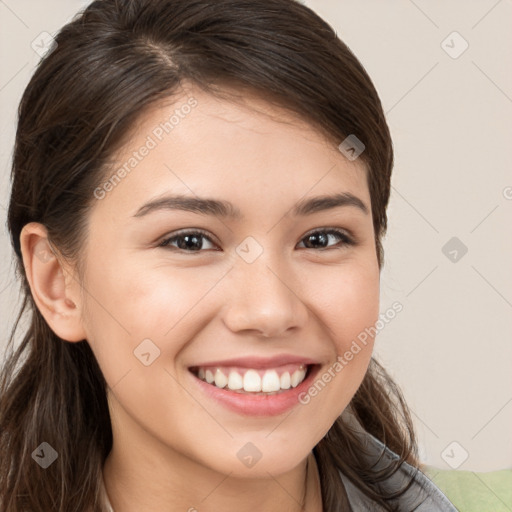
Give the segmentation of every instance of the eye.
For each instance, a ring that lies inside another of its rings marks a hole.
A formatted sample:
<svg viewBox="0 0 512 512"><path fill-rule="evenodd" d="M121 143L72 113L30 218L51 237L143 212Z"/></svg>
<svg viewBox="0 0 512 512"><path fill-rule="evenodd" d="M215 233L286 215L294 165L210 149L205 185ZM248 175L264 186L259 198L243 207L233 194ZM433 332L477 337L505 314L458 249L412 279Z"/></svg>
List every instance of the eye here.
<svg viewBox="0 0 512 512"><path fill-rule="evenodd" d="M203 250L212 248L204 247L204 239L215 248L215 245L207 234L201 230L193 230L175 233L174 235L163 240L158 246L186 252L200 252ZM306 249L317 249L324 250L331 247L336 247L344 245L355 245L354 240L342 230L329 228L330 229L321 229L308 233L302 240ZM333 239L339 242L334 245L328 245Z"/></svg>
<svg viewBox="0 0 512 512"><path fill-rule="evenodd" d="M195 230L193 231L185 231L174 235L174 236L164 239L159 245L159 247L168 247L172 249L182 250L186 252L199 252L204 248L203 240L206 240L213 245L213 243L209 237L202 230ZM177 243L177 247L173 246L176 241Z"/></svg>
<svg viewBox="0 0 512 512"><path fill-rule="evenodd" d="M355 245L355 241L343 231L338 229L332 229L323 229L317 230L306 235L302 240L305 241L305 248L310 249L325 249L345 245ZM338 240L338 243L333 246L328 247L329 240L333 239ZM316 246L320 244L320 248Z"/></svg>

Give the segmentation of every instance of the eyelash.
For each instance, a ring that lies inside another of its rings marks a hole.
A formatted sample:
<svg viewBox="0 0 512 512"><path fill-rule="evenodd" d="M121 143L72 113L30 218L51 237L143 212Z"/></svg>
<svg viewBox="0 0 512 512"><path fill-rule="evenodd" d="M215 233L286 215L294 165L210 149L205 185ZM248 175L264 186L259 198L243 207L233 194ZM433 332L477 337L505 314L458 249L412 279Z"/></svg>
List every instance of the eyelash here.
<svg viewBox="0 0 512 512"><path fill-rule="evenodd" d="M213 244L215 244L205 231L199 229L177 232L171 237L166 238L159 243L158 247L168 248L174 251L180 251L186 253L200 253L205 251L204 249L196 250L187 250L169 246L170 243L188 235L204 237ZM322 229L318 229L308 233L301 239L301 242L311 236L316 234L323 233L336 236L342 243L342 245L348 246L352 246L356 245L355 240L343 231L335 228L324 228ZM334 246L326 247L312 250L322 251L335 248L336 249L340 248L339 243ZM306 247L305 249L310 249Z"/></svg>

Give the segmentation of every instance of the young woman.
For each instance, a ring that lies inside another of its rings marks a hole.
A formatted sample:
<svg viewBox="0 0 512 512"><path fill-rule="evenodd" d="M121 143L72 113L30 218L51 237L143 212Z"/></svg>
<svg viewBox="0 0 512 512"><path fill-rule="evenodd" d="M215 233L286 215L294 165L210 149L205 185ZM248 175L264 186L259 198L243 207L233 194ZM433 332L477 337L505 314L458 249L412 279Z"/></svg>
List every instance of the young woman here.
<svg viewBox="0 0 512 512"><path fill-rule="evenodd" d="M15 146L8 222L25 300L11 338L0 387L0 511L277 511L335 512L352 510L451 511L456 510L419 469L415 437L407 407L398 388L371 355L379 314L379 281L393 158L392 143L377 92L362 66L333 30L307 7L293 0L96 0L58 33L54 49L41 61L22 98ZM23 311L29 316L28 328L16 350L13 338Z"/></svg>

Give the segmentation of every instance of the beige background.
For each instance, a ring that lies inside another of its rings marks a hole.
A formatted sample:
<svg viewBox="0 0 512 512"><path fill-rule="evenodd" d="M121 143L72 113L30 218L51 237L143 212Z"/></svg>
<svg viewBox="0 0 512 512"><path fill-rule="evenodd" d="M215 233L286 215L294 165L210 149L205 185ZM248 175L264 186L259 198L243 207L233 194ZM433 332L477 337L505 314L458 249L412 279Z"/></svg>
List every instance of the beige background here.
<svg viewBox="0 0 512 512"><path fill-rule="evenodd" d="M382 276L382 312L397 300L404 308L378 335L376 352L403 389L413 411L419 435L423 461L447 469L451 467L480 471L512 467L512 342L512 239L510 231L512 216L512 72L511 0L452 1L310 0L306 3L326 19L356 54L372 78L381 97L393 137L396 156L391 203L389 210L390 226L385 240L386 260ZM17 290L5 220L17 104L39 58L30 45L43 31L55 33L85 2L69 0L0 0L1 73L0 78L0 170L2 230L0 241L1 272L0 277L0 351L4 345L13 322L17 304ZM441 250L452 237L457 237L456 245ZM470 45L459 57L465 41ZM462 243L468 250L462 257Z"/></svg>

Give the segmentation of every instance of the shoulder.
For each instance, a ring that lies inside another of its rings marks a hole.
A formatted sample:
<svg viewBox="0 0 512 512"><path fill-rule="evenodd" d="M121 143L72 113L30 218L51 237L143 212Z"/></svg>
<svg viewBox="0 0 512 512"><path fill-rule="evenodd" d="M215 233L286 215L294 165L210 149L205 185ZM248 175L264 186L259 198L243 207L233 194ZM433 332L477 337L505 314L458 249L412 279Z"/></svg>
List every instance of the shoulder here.
<svg viewBox="0 0 512 512"><path fill-rule="evenodd" d="M403 462L395 473L382 482L382 487L391 492L404 488L411 482L406 492L393 502L398 506L398 510L424 512L458 512L455 507L435 484L419 469ZM376 504L365 495L340 472L340 476L346 489L350 504L356 510L377 512ZM398 459L399 457L376 438L368 434L368 442L371 448L378 454L383 453L383 463Z"/></svg>

